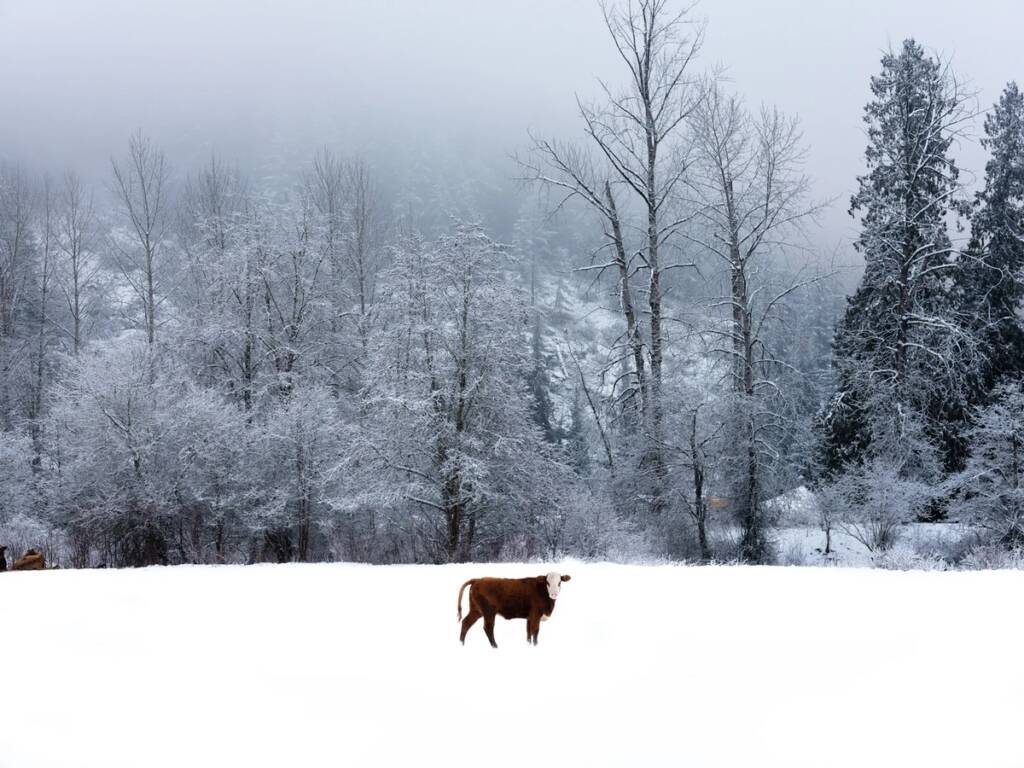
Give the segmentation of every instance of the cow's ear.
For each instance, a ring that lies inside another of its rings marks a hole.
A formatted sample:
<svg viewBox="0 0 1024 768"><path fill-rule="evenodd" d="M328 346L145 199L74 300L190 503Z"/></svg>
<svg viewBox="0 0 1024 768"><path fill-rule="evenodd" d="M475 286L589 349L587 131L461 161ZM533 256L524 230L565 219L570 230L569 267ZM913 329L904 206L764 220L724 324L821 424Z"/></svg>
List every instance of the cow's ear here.
<svg viewBox="0 0 1024 768"><path fill-rule="evenodd" d="M561 577L561 581L564 582L570 581L571 577L568 575L562 575Z"/></svg>

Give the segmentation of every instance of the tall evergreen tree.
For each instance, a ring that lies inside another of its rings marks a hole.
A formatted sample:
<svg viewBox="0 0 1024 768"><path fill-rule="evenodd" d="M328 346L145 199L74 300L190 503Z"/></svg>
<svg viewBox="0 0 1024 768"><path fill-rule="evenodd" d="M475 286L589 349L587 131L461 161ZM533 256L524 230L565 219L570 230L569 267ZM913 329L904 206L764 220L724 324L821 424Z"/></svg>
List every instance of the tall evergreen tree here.
<svg viewBox="0 0 1024 768"><path fill-rule="evenodd" d="M579 476L585 478L591 477L592 465L586 427L586 416L582 396L579 387L574 387L569 416L569 422L564 431L565 446L569 461Z"/></svg>
<svg viewBox="0 0 1024 768"><path fill-rule="evenodd" d="M1024 157L1024 97L1015 82L1007 85L993 111L986 116L982 145L992 154L986 166L985 187L977 196L977 206L972 219L972 240L969 250L970 257L957 275L966 317L970 317L983 346L984 356L972 393L974 402L987 402L992 389L1000 379L1018 377L1024 372L1024 326L1018 313L1024 299Z"/></svg>
<svg viewBox="0 0 1024 768"><path fill-rule="evenodd" d="M554 409L551 396L551 386L544 349L541 318L538 312L534 311L531 345L531 365L527 379L532 398L530 405L531 416L548 442L558 442L558 428L553 422L552 416Z"/></svg>
<svg viewBox="0 0 1024 768"><path fill-rule="evenodd" d="M950 282L956 263L946 224L951 209L961 210L959 170L949 151L969 113L965 107L966 95L945 61L928 55L920 45L909 38L898 51L884 54L881 73L870 80L874 98L865 108L864 119L868 126L867 173L858 178L859 188L851 202L851 215L861 215L862 230L854 246L865 258L865 272L836 332L833 347L837 392L822 420L823 468L828 476L870 457L883 456L899 465L905 475L928 474L939 469L925 460L931 446L948 465L951 451L946 426L961 414L965 358L970 354L971 337L958 318Z"/></svg>

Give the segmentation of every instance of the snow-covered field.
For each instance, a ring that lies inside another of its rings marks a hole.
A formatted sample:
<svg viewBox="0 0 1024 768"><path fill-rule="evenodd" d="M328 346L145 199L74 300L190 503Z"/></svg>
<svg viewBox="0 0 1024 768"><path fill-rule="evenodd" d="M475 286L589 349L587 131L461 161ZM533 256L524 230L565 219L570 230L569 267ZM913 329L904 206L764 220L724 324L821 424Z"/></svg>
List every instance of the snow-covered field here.
<svg viewBox="0 0 1024 768"><path fill-rule="evenodd" d="M1023 572L898 572L845 569L652 567L565 563L558 566L574 578L564 586L555 615L541 627L539 647L525 643L525 621L497 622L498 651L488 648L480 622L460 647L455 599L461 581L476 575L540 575L546 566L376 567L348 565L153 568L144 570L13 573L0 575L2 694L0 698L0 764L3 768L199 766L814 766L975 766L991 768L1024 766Z"/></svg>

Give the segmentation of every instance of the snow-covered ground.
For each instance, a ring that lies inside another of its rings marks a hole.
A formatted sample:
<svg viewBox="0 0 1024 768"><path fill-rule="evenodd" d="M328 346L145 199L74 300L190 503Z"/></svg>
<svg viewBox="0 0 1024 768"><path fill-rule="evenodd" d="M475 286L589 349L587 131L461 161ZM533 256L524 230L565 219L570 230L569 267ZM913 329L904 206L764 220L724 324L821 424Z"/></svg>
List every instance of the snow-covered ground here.
<svg viewBox="0 0 1024 768"><path fill-rule="evenodd" d="M525 621L497 622L498 651L488 647L479 622L461 648L455 607L458 586L472 575L539 575L546 566L377 567L348 565L185 567L116 571L61 571L0 574L2 694L0 698L0 764L3 768L213 766L814 766L1024 767L1020 728L1024 721L1023 572L900 572L844 569L636 566L564 563L558 567L571 575L535 649L525 643Z"/></svg>
<svg viewBox="0 0 1024 768"><path fill-rule="evenodd" d="M826 537L822 529L811 526L786 527L773 530L778 562L785 565L832 566L866 568L889 563L888 567L905 564L907 568L920 567L925 563L921 558L932 552L941 552L955 542L972 535L970 527L954 523L928 523L910 522L899 526L896 545L887 553L872 553L859 541L839 527L832 530L831 555L825 556ZM954 567L950 564L933 560L930 567ZM738 539L738 530L732 535Z"/></svg>
<svg viewBox="0 0 1024 768"><path fill-rule="evenodd" d="M912 568L917 567L946 568L955 566L948 561L950 553L963 543L978 543L977 532L968 524L957 522L924 523L908 520L896 527L894 547L887 553L872 553L838 521L834 522L831 535L831 553L825 556L826 537L820 526L819 500L809 489L801 486L768 501L765 508L777 516L777 526L772 531L777 559L780 564L819 566ZM716 525L713 520L712 533L739 541L740 531L731 521Z"/></svg>

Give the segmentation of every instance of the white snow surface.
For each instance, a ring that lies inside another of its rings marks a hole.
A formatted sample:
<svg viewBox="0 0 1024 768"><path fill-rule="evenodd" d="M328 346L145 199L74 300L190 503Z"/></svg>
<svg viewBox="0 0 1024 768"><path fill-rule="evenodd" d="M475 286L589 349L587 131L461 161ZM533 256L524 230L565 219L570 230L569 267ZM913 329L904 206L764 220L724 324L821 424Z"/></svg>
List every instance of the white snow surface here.
<svg viewBox="0 0 1024 768"><path fill-rule="evenodd" d="M527 565L402 566L320 565L189 567L0 574L4 695L0 699L0 764L3 768L215 766L847 766L974 766L1018 768L1024 764L1024 667L1023 572L898 572L855 569L641 566L565 562ZM455 597L462 582L470 577L543 575L552 569L571 575L535 648L526 644L525 621L497 621L498 651L489 648L479 621L461 647Z"/></svg>

